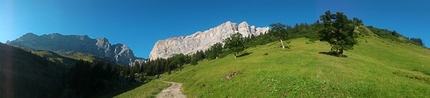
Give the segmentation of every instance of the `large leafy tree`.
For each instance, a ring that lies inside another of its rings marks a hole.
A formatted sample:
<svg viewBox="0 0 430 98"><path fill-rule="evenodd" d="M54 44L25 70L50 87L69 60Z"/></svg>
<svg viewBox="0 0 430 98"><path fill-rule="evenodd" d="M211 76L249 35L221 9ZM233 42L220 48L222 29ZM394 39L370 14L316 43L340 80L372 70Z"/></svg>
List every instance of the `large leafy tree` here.
<svg viewBox="0 0 430 98"><path fill-rule="evenodd" d="M274 23L269 25L272 27L270 31L269 32L270 34L274 34L272 35L279 39L282 45L282 48L285 49L285 46L283 40L287 39L288 38L288 34L286 28L287 26L284 24L277 22L279 23Z"/></svg>
<svg viewBox="0 0 430 98"><path fill-rule="evenodd" d="M324 29L318 33L321 41L327 41L332 46L331 50L335 52L337 52L338 56L341 57L343 56L343 51L353 49L353 46L357 44L359 42L356 40L357 34L353 32L356 25L357 27L357 24L361 25L361 21L357 23L354 24L353 21L349 20L345 14L341 12L337 12L336 14L332 14L330 11L326 11L325 14L320 16L320 19L323 21ZM359 19L353 19L357 21Z"/></svg>
<svg viewBox="0 0 430 98"><path fill-rule="evenodd" d="M205 53L207 55L205 55L207 59L211 59L209 60L216 59L222 52L223 46L222 48L222 43L219 43L219 42L215 44L211 46L212 47L208 49Z"/></svg>
<svg viewBox="0 0 430 98"><path fill-rule="evenodd" d="M181 71L182 69L182 68L185 63L185 57L187 57L183 54L182 53L178 54L175 54L172 59L172 61L171 63L170 61L171 65L175 65L178 66Z"/></svg>
<svg viewBox="0 0 430 98"><path fill-rule="evenodd" d="M234 33L236 34L233 34L228 38L224 40L225 46L223 46L234 52L234 58L237 58L237 54L242 51L244 50L243 39L243 38L242 34L238 33Z"/></svg>

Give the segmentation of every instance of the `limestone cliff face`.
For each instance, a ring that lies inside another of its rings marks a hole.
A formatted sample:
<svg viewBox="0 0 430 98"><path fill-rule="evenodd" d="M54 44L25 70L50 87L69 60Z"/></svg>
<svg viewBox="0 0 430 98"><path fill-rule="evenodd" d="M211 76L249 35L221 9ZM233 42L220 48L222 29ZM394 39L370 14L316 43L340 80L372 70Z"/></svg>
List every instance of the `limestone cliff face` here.
<svg viewBox="0 0 430 98"><path fill-rule="evenodd" d="M199 31L191 35L187 36L183 36L175 37L164 40L160 40L156 42L151 52L150 53L149 59L153 60L159 58L166 58L170 57L174 54L178 54L180 53L187 54L194 53L199 50L206 50L215 43L220 42L222 43L223 40L229 37L233 34L238 32L242 34L244 36L248 36L252 35L256 36L265 33L269 30L269 27L261 27L249 26L247 22L243 22L239 24L233 23L229 21L226 22L218 26L202 32Z"/></svg>
<svg viewBox="0 0 430 98"><path fill-rule="evenodd" d="M109 39L103 38L90 39L87 35L80 36L82 35L62 35L58 33L48 34L43 35L39 36L32 33L28 33L15 40L5 43L14 46L22 46L40 50L59 51L71 51L85 53L109 59L119 64L132 64L136 59L131 49L124 44L117 44L111 45L108 40Z"/></svg>

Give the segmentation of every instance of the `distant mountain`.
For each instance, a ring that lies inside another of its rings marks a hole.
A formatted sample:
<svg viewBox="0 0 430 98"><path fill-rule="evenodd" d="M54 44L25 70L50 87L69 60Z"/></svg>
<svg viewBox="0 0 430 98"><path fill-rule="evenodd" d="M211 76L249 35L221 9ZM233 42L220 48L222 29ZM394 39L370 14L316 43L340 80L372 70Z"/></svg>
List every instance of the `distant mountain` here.
<svg viewBox="0 0 430 98"><path fill-rule="evenodd" d="M62 35L58 33L46 34L39 36L32 33L28 33L15 40L6 43L6 44L14 46L22 47L26 47L40 50L59 51L65 51L78 52L90 54L101 57L109 59L119 64L127 64L131 65L136 60L141 60L134 56L133 52L129 47L124 44L117 44L111 45L108 40L109 39L103 38L90 39L87 35L80 36L82 35Z"/></svg>
<svg viewBox="0 0 430 98"><path fill-rule="evenodd" d="M177 54L181 53L186 54L194 53L197 51L201 50L205 50L209 48L214 44L220 42L222 43L223 40L227 38L232 34L239 32L240 33L244 36L256 35L260 35L262 33L266 33L269 29L269 27L261 27L249 26L247 22L243 22L239 24L234 23L229 21L226 22L216 27L210 29L203 32L199 31L191 35L187 36L183 36L175 37L164 40L160 40L156 42L150 54L149 59L153 60L159 58L167 58L173 55L173 54Z"/></svg>

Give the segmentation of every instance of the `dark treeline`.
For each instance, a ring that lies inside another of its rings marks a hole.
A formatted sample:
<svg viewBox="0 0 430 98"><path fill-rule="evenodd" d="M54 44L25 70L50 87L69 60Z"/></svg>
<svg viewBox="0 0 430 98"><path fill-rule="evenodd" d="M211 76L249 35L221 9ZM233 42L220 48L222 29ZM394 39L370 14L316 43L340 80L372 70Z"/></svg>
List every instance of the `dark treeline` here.
<svg viewBox="0 0 430 98"><path fill-rule="evenodd" d="M409 43L415 44L421 46L425 47L424 46L424 44L422 40L420 39L422 38L409 38L405 36L401 35L401 34L394 30L392 31L385 29L376 28L372 26L367 26L367 28L368 28L377 35L382 38L389 39L395 41Z"/></svg>
<svg viewBox="0 0 430 98"><path fill-rule="evenodd" d="M90 97L97 93L105 91L124 87L129 85L134 82L145 82L146 78L142 75L138 74L141 70L134 70L128 66L120 65L114 65L110 63L110 61L103 62L99 61L92 63L86 61L80 60L76 64L73 68L70 69L69 74L72 77L67 81L69 81L64 94L63 93L63 97Z"/></svg>

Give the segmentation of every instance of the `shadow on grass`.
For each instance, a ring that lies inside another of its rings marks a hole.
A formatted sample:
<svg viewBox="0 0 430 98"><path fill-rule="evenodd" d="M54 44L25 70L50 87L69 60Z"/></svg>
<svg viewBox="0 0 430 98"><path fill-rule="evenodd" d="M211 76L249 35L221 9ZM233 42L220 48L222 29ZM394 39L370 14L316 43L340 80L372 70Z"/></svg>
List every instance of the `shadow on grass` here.
<svg viewBox="0 0 430 98"><path fill-rule="evenodd" d="M238 57L246 56L252 54L252 52L246 52L244 53L243 53L237 56Z"/></svg>
<svg viewBox="0 0 430 98"><path fill-rule="evenodd" d="M112 98L121 94L132 90L140 86L145 84L146 83L137 82L133 82L135 83L131 83L130 85L127 85L122 88L112 89L108 89L102 92L100 92L96 94L93 96L91 97L96 98Z"/></svg>
<svg viewBox="0 0 430 98"><path fill-rule="evenodd" d="M323 54L332 56L336 57L340 57L339 56L337 52L330 51L332 52L319 52L319 54ZM348 57L349 56L343 55L341 56L344 58Z"/></svg>

